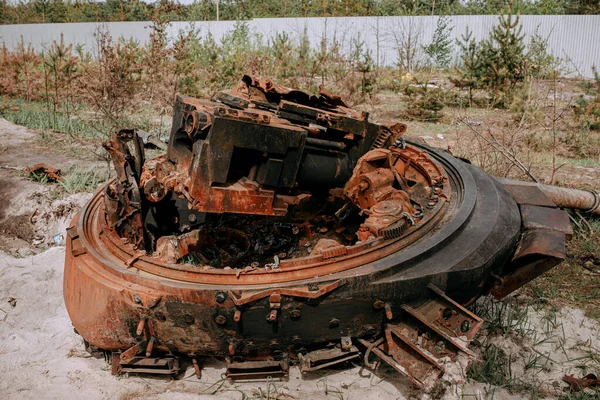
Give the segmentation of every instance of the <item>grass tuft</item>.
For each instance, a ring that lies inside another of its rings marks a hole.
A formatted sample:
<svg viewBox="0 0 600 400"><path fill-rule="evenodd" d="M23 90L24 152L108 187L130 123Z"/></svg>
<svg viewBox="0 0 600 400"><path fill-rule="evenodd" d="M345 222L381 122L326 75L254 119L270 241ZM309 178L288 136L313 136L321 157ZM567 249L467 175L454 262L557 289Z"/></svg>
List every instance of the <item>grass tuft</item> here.
<svg viewBox="0 0 600 400"><path fill-rule="evenodd" d="M68 194L72 194L82 192L94 192L100 184L104 182L107 178L106 173L101 172L94 170L87 170L77 167L76 167L63 176L63 180L58 182Z"/></svg>

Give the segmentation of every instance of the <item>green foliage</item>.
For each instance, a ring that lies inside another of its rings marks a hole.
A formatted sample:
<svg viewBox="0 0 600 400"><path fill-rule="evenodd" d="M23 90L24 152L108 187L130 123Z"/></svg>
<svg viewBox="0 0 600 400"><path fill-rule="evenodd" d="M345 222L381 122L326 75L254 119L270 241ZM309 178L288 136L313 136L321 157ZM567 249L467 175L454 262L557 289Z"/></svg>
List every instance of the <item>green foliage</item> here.
<svg viewBox="0 0 600 400"><path fill-rule="evenodd" d="M356 71L360 76L360 81L355 85L358 91L364 96L368 96L373 94L375 90L376 79L373 72L375 68L374 61L371 55L371 50L366 49L365 42L361 40L360 34L352 40L352 50L349 59L350 64L349 69L352 71Z"/></svg>
<svg viewBox="0 0 600 400"><path fill-rule="evenodd" d="M596 0L585 1L573 0L541 0L537 1L519 0L468 0L464 2L425 0L371 0L343 1L323 0L314 2L303 0L228 0L219 2L219 20L240 20L254 18L299 17L362 16L429 15L499 14L508 4L512 4L515 11L524 14L596 14L600 12L600 2ZM109 0L102 2L91 0L32 0L16 1L0 0L0 24L78 22L121 21L149 21L156 9L161 7L165 0L160 0L150 3L137 0ZM196 0L190 4L183 5L170 13L169 19L181 21L200 21L217 19L216 2L211 0Z"/></svg>
<svg viewBox="0 0 600 400"><path fill-rule="evenodd" d="M293 76L295 71L294 58L294 45L287 32L277 33L276 37L271 40L271 45L272 53L276 60L278 60L280 67L280 75L285 78Z"/></svg>
<svg viewBox="0 0 600 400"><path fill-rule="evenodd" d="M97 189L98 185L106 180L108 176L106 174L96 170L87 170L80 168L74 168L62 177L64 178L58 182L68 194L72 194L82 192L93 192Z"/></svg>
<svg viewBox="0 0 600 400"><path fill-rule="evenodd" d="M52 111L45 108L41 108L39 103L23 101L13 101L7 102L2 101L0 104L0 116L15 124L25 126L28 128L43 131L48 131L61 132L65 133L70 132L73 136L82 137L97 137L101 128L101 123L96 122L94 127L84 120L73 116L69 117L63 112L59 112L53 115ZM71 105L71 108L77 110L79 106Z"/></svg>
<svg viewBox="0 0 600 400"><path fill-rule="evenodd" d="M33 182L37 182L43 184L45 184L49 182L48 175L47 175L43 173L36 173L35 171L31 171L29 174L28 179Z"/></svg>
<svg viewBox="0 0 600 400"><path fill-rule="evenodd" d="M474 304L473 311L478 315L485 320L485 327L489 332L502 335L513 334L520 336L526 336L531 333L531 329L528 318L529 305L520 301L514 297L509 297L502 301L497 301L490 297L483 298Z"/></svg>
<svg viewBox="0 0 600 400"><path fill-rule="evenodd" d="M443 98L445 93L441 88L435 87L431 87L427 84L428 80L421 82L413 78L414 83L406 83L403 88L403 93L406 99L407 107L402 116L411 119L426 122L438 122L442 117L442 110L444 106Z"/></svg>
<svg viewBox="0 0 600 400"><path fill-rule="evenodd" d="M600 390L596 389L592 389L589 391L571 391L558 397L558 400L597 400L600 396Z"/></svg>
<svg viewBox="0 0 600 400"><path fill-rule="evenodd" d="M476 362L473 363L467 374L469 378L479 382L490 384L496 386L504 386L511 378L511 361L509 356L500 348L493 344L490 344L485 346L481 355Z"/></svg>
<svg viewBox="0 0 600 400"><path fill-rule="evenodd" d="M587 92L591 95L580 95L577 99L575 104L573 107L574 116L581 124L584 129L600 131L600 75L595 65L593 67L594 79L591 83L592 84Z"/></svg>
<svg viewBox="0 0 600 400"><path fill-rule="evenodd" d="M432 65L439 68L447 68L452 60L452 54L453 50L452 45L452 41L450 38L453 28L450 24L449 17L443 16L438 18L436 28L431 43L424 47L425 54L428 56Z"/></svg>
<svg viewBox="0 0 600 400"><path fill-rule="evenodd" d="M98 62L83 62L86 79L85 87L86 89L82 99L93 107L102 118L107 128L106 135L121 124L124 113L134 107L134 100L136 95L142 87L142 68L143 52L138 42L131 40L120 40L115 43L110 35L104 31L97 31L96 36L98 51Z"/></svg>
<svg viewBox="0 0 600 400"><path fill-rule="evenodd" d="M505 107L511 103L515 88L525 80L528 61L525 52L525 45L523 40L522 27L519 22L519 15L514 15L512 5L506 13L499 16L498 24L493 27L487 39L477 43L468 28L466 32L457 43L460 50L460 58L462 65L462 69L459 73L459 78L454 80L454 83L461 87L468 88L470 102L473 102L473 89L481 88L491 91L493 96L492 103L498 107Z"/></svg>
<svg viewBox="0 0 600 400"><path fill-rule="evenodd" d="M13 52L2 46L0 53L0 65L7 73L0 75L0 95L43 101L46 109L11 113L12 120L24 122L28 126L42 130L51 129L79 135L83 130L98 131L105 135L128 124L131 115L145 109L151 109L159 116L169 113L173 97L178 93L194 96L211 96L219 91L234 86L244 74L256 75L271 78L284 85L317 92L319 83L351 100L368 98L375 92L378 74L371 53L360 36L337 38L322 37L319 47L312 47L306 30L296 38L284 32L265 44L261 36L251 31L248 23L240 21L216 43L212 36L190 26L172 41L167 34L168 22L181 7L165 0L153 11L149 43L143 46L135 40L115 39L100 28L95 34L97 54L92 55L80 47L67 46L62 39L53 43L40 54L22 42ZM97 121L85 127L78 113L86 107ZM350 50L346 55L342 49L342 41L347 42Z"/></svg>
<svg viewBox="0 0 600 400"><path fill-rule="evenodd" d="M467 372L467 377L476 381L487 384L493 387L499 387L507 389L510 392L529 392L531 398L539 398L539 389L534 386L529 382L522 380L513 369L513 361L509 354L495 344L486 344L479 357L471 366Z"/></svg>
<svg viewBox="0 0 600 400"><path fill-rule="evenodd" d="M539 25L530 39L530 42L528 46L527 57L529 65L529 74L535 77L544 78L550 78L554 72L555 73L560 61L547 52L548 44L548 38L543 38L539 33Z"/></svg>
<svg viewBox="0 0 600 400"><path fill-rule="evenodd" d="M471 106L473 102L473 90L477 88L481 81L485 70L480 54L480 47L473 36L472 32L467 25L466 31L457 42L460 52L461 67L459 70L459 77L451 80L458 86L468 89L469 102Z"/></svg>
<svg viewBox="0 0 600 400"><path fill-rule="evenodd" d="M525 74L526 59L524 54L525 46L523 40L522 27L519 22L519 15L514 15L511 7L509 7L506 14L500 15L498 23L492 30L488 39L481 44L481 50L480 48L484 71L484 82L495 91L512 90L516 84L524 80Z"/></svg>

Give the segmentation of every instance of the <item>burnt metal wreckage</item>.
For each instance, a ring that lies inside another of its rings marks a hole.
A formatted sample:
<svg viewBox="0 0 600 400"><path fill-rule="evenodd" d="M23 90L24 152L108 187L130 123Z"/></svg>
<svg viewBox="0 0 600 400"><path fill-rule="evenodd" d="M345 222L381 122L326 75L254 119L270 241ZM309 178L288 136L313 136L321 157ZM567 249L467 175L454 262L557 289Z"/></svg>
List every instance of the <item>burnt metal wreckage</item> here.
<svg viewBox="0 0 600 400"><path fill-rule="evenodd" d="M112 353L112 372L178 374L181 357L191 358L199 375L198 357L213 356L226 360L228 378L245 379L287 375L290 364L297 364L303 373L350 362L385 362L419 388L426 388L444 373L444 364L461 356L474 357L468 346L482 324L482 319L465 308L482 295L505 296L565 259L565 242L573 235L568 213L558 208L572 206L599 213L600 199L597 192L577 191L575 204L566 189L492 178L468 163L405 136L404 123L371 123L368 114L348 107L341 98L321 88L319 96L279 86L270 81L245 76L236 87L209 100L177 96L167 154L146 161L142 139L134 130L121 130L105 143L118 175L97 192L68 227L64 283L65 304L75 328L91 347Z"/></svg>

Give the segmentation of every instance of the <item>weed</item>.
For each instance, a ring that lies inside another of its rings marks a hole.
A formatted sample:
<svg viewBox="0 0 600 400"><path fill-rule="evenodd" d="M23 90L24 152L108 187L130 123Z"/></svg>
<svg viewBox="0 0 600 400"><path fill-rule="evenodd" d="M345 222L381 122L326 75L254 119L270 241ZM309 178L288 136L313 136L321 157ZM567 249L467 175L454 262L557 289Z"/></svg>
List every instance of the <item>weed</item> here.
<svg viewBox="0 0 600 400"><path fill-rule="evenodd" d="M201 265L201 261L195 256L192 254L187 254L179 259L177 262L179 264L200 265Z"/></svg>
<svg viewBox="0 0 600 400"><path fill-rule="evenodd" d="M514 333L521 336L529 334L532 330L528 320L529 304L522 304L516 297L509 297L502 301L497 301L489 297L478 300L473 306L475 313L485 320L485 325L488 331L505 335L509 333Z"/></svg>
<svg viewBox="0 0 600 400"><path fill-rule="evenodd" d="M45 184L49 182L48 177L46 174L42 173L37 173L33 171L31 172L30 172L28 177L30 181L37 182L43 184Z"/></svg>
<svg viewBox="0 0 600 400"><path fill-rule="evenodd" d="M523 290L536 299L542 298L551 304L570 305L584 310L588 317L600 319L600 304L597 300L600 286L600 234L600 218L592 216L581 217L574 213L571 218L574 223L574 235L567 248L567 258L564 263L552 269L525 286ZM543 318L547 328L552 328L556 323L551 311Z"/></svg>
<svg viewBox="0 0 600 400"><path fill-rule="evenodd" d="M97 137L97 131L98 123L95 128L89 122L71 115L59 111L54 113L36 102L31 102L23 100L5 100L0 102L1 116L6 119L15 124L24 126L31 129L41 131L42 133L50 131L65 133L69 133L73 136L82 137ZM71 110L71 114L77 110L83 110L82 106L73 104L69 106Z"/></svg>
<svg viewBox="0 0 600 400"><path fill-rule="evenodd" d="M409 119L425 122L438 122L442 117L442 109L444 108L443 95L443 90L438 87L430 87L427 77L422 81L413 76L412 79L403 85L403 92L408 106L402 116Z"/></svg>
<svg viewBox="0 0 600 400"><path fill-rule="evenodd" d="M505 351L493 344L489 344L484 347L479 357L478 361L472 364L467 376L471 379L496 386L504 386L508 380L512 378L511 365L510 357L505 352Z"/></svg>
<svg viewBox="0 0 600 400"><path fill-rule="evenodd" d="M535 353L529 355L528 358L525 363L525 370L536 369L540 370L544 368L540 363L540 360L542 360L545 358L540 354Z"/></svg>
<svg viewBox="0 0 600 400"><path fill-rule="evenodd" d="M251 394L249 395L241 391L242 396L242 400L275 400L289 398L284 391L283 384L277 385L273 378L267 377L266 388L259 387L252 389Z"/></svg>
<svg viewBox="0 0 600 400"><path fill-rule="evenodd" d="M539 24L530 39L526 56L529 63L529 74L534 77L544 78L548 78L553 76L555 72L560 66L561 60L555 57L547 52L548 44L548 37L545 38L540 35L539 30Z"/></svg>
<svg viewBox="0 0 600 400"><path fill-rule="evenodd" d="M558 400L597 400L600 396L600 390L595 390L575 391L571 391L558 397Z"/></svg>
<svg viewBox="0 0 600 400"><path fill-rule="evenodd" d="M76 167L63 176L63 180L59 181L59 183L65 191L66 193L71 194L82 192L92 192L96 190L99 184L105 181L107 177L105 174L96 170L86 170Z"/></svg>
<svg viewBox="0 0 600 400"><path fill-rule="evenodd" d="M537 387L523 380L516 376L513 370L513 362L510 355L506 354L504 350L493 344L486 344L477 360L471 366L467 372L467 376L475 381L487 384L491 386L504 388L512 392L529 392L530 396L534 398L539 395Z"/></svg>

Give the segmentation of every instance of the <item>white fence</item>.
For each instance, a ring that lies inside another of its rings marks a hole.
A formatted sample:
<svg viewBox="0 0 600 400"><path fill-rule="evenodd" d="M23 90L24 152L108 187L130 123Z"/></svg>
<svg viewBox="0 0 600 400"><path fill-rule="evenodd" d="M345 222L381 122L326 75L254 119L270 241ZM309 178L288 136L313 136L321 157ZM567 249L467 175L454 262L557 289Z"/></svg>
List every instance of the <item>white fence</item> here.
<svg viewBox="0 0 600 400"><path fill-rule="evenodd" d="M398 43L403 35L412 34L422 46L431 42L438 16L420 16L416 17L359 17L254 19L246 22L254 33L259 34L266 43L278 33L285 32L293 39L297 39L306 32L313 47L319 46L323 37L329 42L337 40L344 51L349 51L353 40L359 38L364 41L372 56L379 65L392 65L398 61ZM573 75L593 76L592 66L600 64L600 16L546 16L529 15L520 17L527 44L535 31L548 42L548 52L563 60L563 68ZM114 22L106 23L25 24L21 25L0 25L0 42L13 49L23 37L24 42L30 42L38 51L59 38L62 33L67 43L83 45L86 50L93 51L95 47L94 33L103 26L115 37L133 38L145 44L149 39L149 22ZM450 16L452 29L451 36L454 40L461 37L468 26L476 39L484 39L498 20L498 16L483 15L479 16ZM177 22L171 24L167 34L173 39L182 30L189 30L191 25L200 30L201 35L211 34L218 41L234 28L235 21Z"/></svg>

